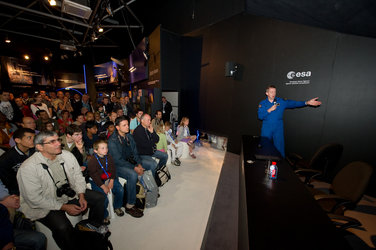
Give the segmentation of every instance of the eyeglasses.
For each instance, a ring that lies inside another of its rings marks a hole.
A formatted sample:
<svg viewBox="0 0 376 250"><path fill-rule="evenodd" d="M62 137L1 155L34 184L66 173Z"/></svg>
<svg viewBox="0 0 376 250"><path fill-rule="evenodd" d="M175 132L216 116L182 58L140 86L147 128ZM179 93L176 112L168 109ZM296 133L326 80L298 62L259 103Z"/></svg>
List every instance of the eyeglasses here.
<svg viewBox="0 0 376 250"><path fill-rule="evenodd" d="M55 139L48 142L41 143L44 144L56 144L57 142L60 143L62 142L62 139L58 138L60 139Z"/></svg>

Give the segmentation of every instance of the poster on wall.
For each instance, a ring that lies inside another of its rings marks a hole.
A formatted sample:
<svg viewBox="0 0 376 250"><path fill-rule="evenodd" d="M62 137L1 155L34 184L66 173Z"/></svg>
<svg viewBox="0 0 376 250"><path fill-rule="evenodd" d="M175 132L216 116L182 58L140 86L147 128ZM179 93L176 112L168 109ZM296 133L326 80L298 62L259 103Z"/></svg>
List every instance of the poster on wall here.
<svg viewBox="0 0 376 250"><path fill-rule="evenodd" d="M6 68L10 82L16 84L33 84L33 80L32 76L37 74L31 71L30 67L27 65L19 63L19 59L11 57L7 57L5 58L6 64Z"/></svg>

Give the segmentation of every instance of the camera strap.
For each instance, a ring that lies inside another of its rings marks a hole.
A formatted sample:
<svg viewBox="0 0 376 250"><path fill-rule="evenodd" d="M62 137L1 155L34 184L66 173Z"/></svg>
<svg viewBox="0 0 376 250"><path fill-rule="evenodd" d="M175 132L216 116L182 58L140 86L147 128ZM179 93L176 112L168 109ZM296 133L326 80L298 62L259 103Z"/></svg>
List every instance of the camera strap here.
<svg viewBox="0 0 376 250"><path fill-rule="evenodd" d="M104 169L103 165L101 163L97 154L94 154L100 166L106 175L108 180L110 177L107 172L108 168L108 162L107 155L105 156L106 164L106 169Z"/></svg>
<svg viewBox="0 0 376 250"><path fill-rule="evenodd" d="M47 171L54 184L57 189L58 189L58 188L54 179L50 172L48 167L45 163L41 163L41 164L44 170L45 169ZM64 162L62 162L60 163L63 169L66 179L67 183L70 184L64 167Z"/></svg>

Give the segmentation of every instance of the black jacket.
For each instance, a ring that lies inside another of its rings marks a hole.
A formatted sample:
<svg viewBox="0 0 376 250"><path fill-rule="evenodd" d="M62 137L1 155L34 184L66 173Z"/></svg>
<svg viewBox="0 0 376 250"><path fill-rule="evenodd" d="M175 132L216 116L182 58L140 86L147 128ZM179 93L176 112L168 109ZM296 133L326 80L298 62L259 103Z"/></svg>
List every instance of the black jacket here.
<svg viewBox="0 0 376 250"><path fill-rule="evenodd" d="M156 144L159 140L159 136L157 135L155 131L154 130L152 134L140 124L141 125L137 126L133 133L133 137L135 141L137 146L137 150L139 155L153 155L156 149Z"/></svg>
<svg viewBox="0 0 376 250"><path fill-rule="evenodd" d="M17 172L22 163L30 156L34 153L34 149L30 149L29 151L29 155L26 155L15 146L14 146L6 152L0 157L0 178L3 183L7 188L8 189L10 194L15 194L19 195L19 190L17 180L16 178Z"/></svg>

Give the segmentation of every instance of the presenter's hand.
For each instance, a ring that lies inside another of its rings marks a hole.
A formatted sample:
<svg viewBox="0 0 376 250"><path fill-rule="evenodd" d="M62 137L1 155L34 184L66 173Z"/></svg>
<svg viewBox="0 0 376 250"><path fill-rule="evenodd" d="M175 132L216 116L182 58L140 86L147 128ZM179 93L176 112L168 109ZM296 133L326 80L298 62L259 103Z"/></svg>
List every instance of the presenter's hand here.
<svg viewBox="0 0 376 250"><path fill-rule="evenodd" d="M277 109L277 105L274 105L266 111L269 113L270 113L275 110Z"/></svg>
<svg viewBox="0 0 376 250"><path fill-rule="evenodd" d="M318 97L314 98L306 102L307 105L312 106L318 106L322 104L322 102L318 101Z"/></svg>

